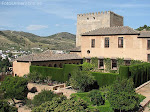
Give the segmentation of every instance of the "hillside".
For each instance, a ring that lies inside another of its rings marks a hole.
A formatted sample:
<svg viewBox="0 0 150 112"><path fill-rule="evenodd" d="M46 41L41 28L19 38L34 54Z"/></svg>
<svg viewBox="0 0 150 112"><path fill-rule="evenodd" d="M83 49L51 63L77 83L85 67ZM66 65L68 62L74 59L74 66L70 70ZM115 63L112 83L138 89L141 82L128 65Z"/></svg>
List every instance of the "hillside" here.
<svg viewBox="0 0 150 112"><path fill-rule="evenodd" d="M12 48L19 50L20 48L24 50L30 50L32 48L41 48L45 50L47 49L60 50L65 50L70 49L75 47L75 35L71 34L72 33L63 32L55 34L50 36L44 37L38 36L31 33L24 32L12 31L6 30L8 31L0 31L0 49L4 50Z"/></svg>

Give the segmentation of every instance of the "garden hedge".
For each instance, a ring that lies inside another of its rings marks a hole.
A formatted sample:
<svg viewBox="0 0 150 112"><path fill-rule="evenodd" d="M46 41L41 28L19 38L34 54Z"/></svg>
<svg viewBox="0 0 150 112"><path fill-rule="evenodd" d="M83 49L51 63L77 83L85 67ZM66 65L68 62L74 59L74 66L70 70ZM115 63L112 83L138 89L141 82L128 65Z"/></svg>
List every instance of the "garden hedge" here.
<svg viewBox="0 0 150 112"><path fill-rule="evenodd" d="M119 74L113 73L104 73L96 72L92 72L92 74L95 78L100 88L101 87L106 85L110 85L117 79L115 78L119 77Z"/></svg>
<svg viewBox="0 0 150 112"><path fill-rule="evenodd" d="M68 81L70 76L68 76L73 74L73 72L74 72L78 70L79 70L80 66L81 65L69 64L65 64L63 67L63 69L64 81Z"/></svg>
<svg viewBox="0 0 150 112"><path fill-rule="evenodd" d="M61 68L48 67L38 66L30 66L30 73L36 72L37 73L41 74L45 77L48 76L52 76L52 80L61 81L59 82L64 82L64 80L63 69Z"/></svg>
<svg viewBox="0 0 150 112"><path fill-rule="evenodd" d="M127 78L132 77L135 85L135 87L137 87L144 83L145 83L145 82L150 80L150 63L141 63L143 64L139 64L128 66L121 66L119 72L121 76Z"/></svg>

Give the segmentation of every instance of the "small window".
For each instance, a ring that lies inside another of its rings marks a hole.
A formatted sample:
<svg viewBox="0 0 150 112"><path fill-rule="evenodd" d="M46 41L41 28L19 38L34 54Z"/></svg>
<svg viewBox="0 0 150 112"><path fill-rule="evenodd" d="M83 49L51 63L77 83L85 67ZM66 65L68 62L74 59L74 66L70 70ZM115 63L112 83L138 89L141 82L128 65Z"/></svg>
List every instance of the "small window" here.
<svg viewBox="0 0 150 112"><path fill-rule="evenodd" d="M150 54L148 54L147 57L147 61L150 62Z"/></svg>
<svg viewBox="0 0 150 112"><path fill-rule="evenodd" d="M118 37L118 48L123 48L123 37Z"/></svg>
<svg viewBox="0 0 150 112"><path fill-rule="evenodd" d="M113 70L117 70L117 60L113 59L112 62L112 68Z"/></svg>
<svg viewBox="0 0 150 112"><path fill-rule="evenodd" d="M95 48L95 39L92 39L91 42L91 47L94 48Z"/></svg>
<svg viewBox="0 0 150 112"><path fill-rule="evenodd" d="M105 40L105 48L109 48L109 37L106 37Z"/></svg>
<svg viewBox="0 0 150 112"><path fill-rule="evenodd" d="M147 48L149 51L150 47L150 40L147 40Z"/></svg>
<svg viewBox="0 0 150 112"><path fill-rule="evenodd" d="M87 63L90 63L91 61L91 59L87 59Z"/></svg>
<svg viewBox="0 0 150 112"><path fill-rule="evenodd" d="M104 64L103 59L99 59L99 66L98 64L99 69L104 69Z"/></svg>
<svg viewBox="0 0 150 112"><path fill-rule="evenodd" d="M125 60L125 65L128 66L130 65L130 60Z"/></svg>

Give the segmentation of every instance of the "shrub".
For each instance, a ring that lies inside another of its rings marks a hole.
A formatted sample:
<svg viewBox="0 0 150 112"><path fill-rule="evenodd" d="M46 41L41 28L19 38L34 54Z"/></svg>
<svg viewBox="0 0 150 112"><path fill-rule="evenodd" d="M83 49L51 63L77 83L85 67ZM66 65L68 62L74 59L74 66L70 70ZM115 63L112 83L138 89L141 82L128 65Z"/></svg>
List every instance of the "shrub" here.
<svg viewBox="0 0 150 112"><path fill-rule="evenodd" d="M100 105L104 105L105 101L102 95L101 96L101 92L98 90L94 90L90 91L88 95L90 98L91 102L95 105L99 106Z"/></svg>
<svg viewBox="0 0 150 112"><path fill-rule="evenodd" d="M45 90L43 91L34 97L33 101L32 102L34 106L38 106L41 105L41 104L46 102L47 101L51 101L53 97L54 97L58 96L51 91L47 91Z"/></svg>
<svg viewBox="0 0 150 112"><path fill-rule="evenodd" d="M39 75L42 75L35 72L31 72L33 73L29 73L27 76L28 80L33 82L36 83L34 82L39 81L41 76Z"/></svg>

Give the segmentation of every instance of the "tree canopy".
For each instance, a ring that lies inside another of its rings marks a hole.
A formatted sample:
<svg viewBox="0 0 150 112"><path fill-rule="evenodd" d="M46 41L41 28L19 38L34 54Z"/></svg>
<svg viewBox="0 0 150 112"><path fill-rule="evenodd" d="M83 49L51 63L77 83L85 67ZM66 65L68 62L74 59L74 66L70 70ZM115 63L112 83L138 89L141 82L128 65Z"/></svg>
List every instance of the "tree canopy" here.
<svg viewBox="0 0 150 112"><path fill-rule="evenodd" d="M136 92L135 94L134 88L134 84L132 79L122 79L124 80L118 79L112 86L109 92L108 93L108 99L110 103L113 108L113 109L123 111L127 111L132 110L138 107L140 103L139 95Z"/></svg>
<svg viewBox="0 0 150 112"><path fill-rule="evenodd" d="M149 26L146 25L142 26L136 29L136 30L141 31L143 30L150 31L150 26Z"/></svg>
<svg viewBox="0 0 150 112"><path fill-rule="evenodd" d="M79 99L77 101L71 98L72 99L66 99L66 97L62 96L58 97L55 97L51 100L53 101L49 101L44 103L37 107L36 107L31 111L34 112L54 112L52 111L57 112L88 112L85 110L88 110L87 103L86 104L83 100Z"/></svg>
<svg viewBox="0 0 150 112"><path fill-rule="evenodd" d="M9 67L11 66L10 62L9 62L8 58L4 59L0 58L0 72L7 72Z"/></svg>
<svg viewBox="0 0 150 112"><path fill-rule="evenodd" d="M72 74L70 79L69 80L70 84L73 88L78 89L81 91L85 91L88 90L88 86L92 85L92 83L93 85L95 81L94 76L91 76L93 75L89 72L84 72L80 70L76 71Z"/></svg>
<svg viewBox="0 0 150 112"><path fill-rule="evenodd" d="M4 97L9 98L11 98L13 101L15 105L14 99L18 99L21 100L26 98L28 90L27 85L28 84L27 80L21 77L15 76L17 77L7 76L2 83L0 89L1 87L1 89L4 93Z"/></svg>

